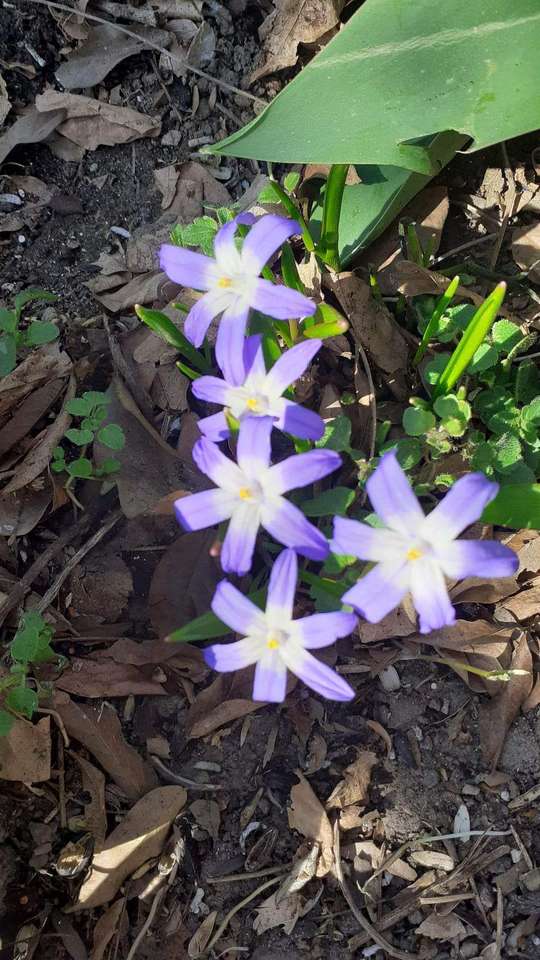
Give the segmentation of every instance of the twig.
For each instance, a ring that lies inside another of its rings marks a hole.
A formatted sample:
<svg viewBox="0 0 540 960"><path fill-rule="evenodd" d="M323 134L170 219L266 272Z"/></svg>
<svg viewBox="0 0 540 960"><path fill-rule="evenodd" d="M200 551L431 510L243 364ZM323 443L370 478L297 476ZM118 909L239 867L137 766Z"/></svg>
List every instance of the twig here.
<svg viewBox="0 0 540 960"><path fill-rule="evenodd" d="M136 953L144 938L149 931L153 922L158 907L168 887L162 886L156 893L153 900L147 917L144 923L136 937L126 957L126 960L131 960L135 957Z"/></svg>
<svg viewBox="0 0 540 960"><path fill-rule="evenodd" d="M206 877L207 882L211 884L223 884L232 882L249 880L279 873L279 874L287 872L291 868L292 864L287 864L283 865L278 865L256 871L237 874L220 877Z"/></svg>
<svg viewBox="0 0 540 960"><path fill-rule="evenodd" d="M64 830L67 826L67 819L65 795L65 776L64 753L64 741L63 741L61 732L59 729L58 734L58 794L60 814L60 825Z"/></svg>
<svg viewBox="0 0 540 960"><path fill-rule="evenodd" d="M368 454L368 460L370 461L374 458L375 451L377 424L377 409L375 389L368 358L366 352L361 344L355 340L355 366L358 367L358 357L360 356L362 364L368 383L370 395L371 430ZM367 497L367 490L364 490L359 499L360 506L363 506Z"/></svg>
<svg viewBox="0 0 540 960"><path fill-rule="evenodd" d="M163 779L167 782L184 786L189 789L198 790L204 792L215 792L223 790L223 786L207 783L201 783L175 773L168 768L156 755L150 755L150 759L152 763L161 774Z"/></svg>
<svg viewBox="0 0 540 960"><path fill-rule="evenodd" d="M226 929L230 921L235 915L240 910L260 894L273 885L280 882L280 876L267 881L258 887L250 894L232 908L227 914L208 944L204 953L207 954L211 951Z"/></svg>
<svg viewBox="0 0 540 960"><path fill-rule="evenodd" d="M42 714L51 715L55 720L64 742L65 747L69 749L70 745L70 741L64 724L58 712L52 709L51 709L41 707L36 709L35 713Z"/></svg>
<svg viewBox="0 0 540 960"><path fill-rule="evenodd" d="M497 237L491 256L489 264L489 269L493 271L497 262L506 232L508 224L516 209L519 198L517 193L515 177L512 169L508 164L508 159L506 154L507 164L505 172L507 176L508 184L508 188L505 200L505 207L501 225ZM503 148L506 153L506 148L504 144Z"/></svg>
<svg viewBox="0 0 540 960"><path fill-rule="evenodd" d="M38 4L49 8L59 10L74 15L80 16L87 20L109 26L129 37L143 43L145 47L152 48L161 54L165 54L171 60L179 63L187 70L238 96L242 96L257 103L267 106L266 102L255 96L188 63L185 58L172 53L160 45L123 26L99 16L75 9L66 4L55 2L51 0L22 0L22 2Z"/></svg>
<svg viewBox="0 0 540 960"><path fill-rule="evenodd" d="M494 960L500 960L501 956L504 915L504 905L502 892L500 887L498 884L497 889L496 923L496 944Z"/></svg>
<svg viewBox="0 0 540 960"><path fill-rule="evenodd" d="M434 269L441 263L449 259L456 254L482 244L496 239L496 234L492 233L464 243L444 253L433 260L430 265L430 269Z"/></svg>

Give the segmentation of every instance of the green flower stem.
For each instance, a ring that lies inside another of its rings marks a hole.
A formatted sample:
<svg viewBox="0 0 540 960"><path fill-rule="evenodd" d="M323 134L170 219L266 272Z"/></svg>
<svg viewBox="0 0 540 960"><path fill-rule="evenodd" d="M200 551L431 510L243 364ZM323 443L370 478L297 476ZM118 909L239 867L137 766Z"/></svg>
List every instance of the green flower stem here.
<svg viewBox="0 0 540 960"><path fill-rule="evenodd" d="M336 271L340 271L340 263L338 242L339 226L343 196L349 164L336 164L331 167L327 181L322 216L321 237L316 250L317 255L323 262Z"/></svg>
<svg viewBox="0 0 540 960"><path fill-rule="evenodd" d="M315 252L315 243L312 237L307 224L303 216L292 199L280 185L276 180L272 180L272 187L277 196L289 215L300 224L304 246L308 252Z"/></svg>

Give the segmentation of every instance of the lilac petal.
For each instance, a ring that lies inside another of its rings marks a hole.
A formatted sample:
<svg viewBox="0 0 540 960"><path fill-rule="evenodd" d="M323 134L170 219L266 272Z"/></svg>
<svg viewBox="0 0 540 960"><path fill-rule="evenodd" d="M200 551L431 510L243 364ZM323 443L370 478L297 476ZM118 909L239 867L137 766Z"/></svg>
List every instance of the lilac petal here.
<svg viewBox="0 0 540 960"><path fill-rule="evenodd" d="M276 501L263 503L261 511L261 524L277 541L288 547L292 548L302 555L314 560L323 561L329 553L328 541L317 528L307 520L300 509L280 496Z"/></svg>
<svg viewBox="0 0 540 960"><path fill-rule="evenodd" d="M419 629L422 634L451 625L455 622L455 611L450 601L442 572L438 563L428 558L423 558L410 563L409 568L410 588L414 605L419 615Z"/></svg>
<svg viewBox="0 0 540 960"><path fill-rule="evenodd" d="M188 531L201 530L219 523L231 516L237 503L237 498L222 490L214 489L197 493L178 499L174 505L176 516L179 523Z"/></svg>
<svg viewBox="0 0 540 960"><path fill-rule="evenodd" d="M305 453L292 455L271 468L269 480L272 486L272 491L278 494L310 484L326 476L338 468L341 464L341 456L333 450L314 450Z"/></svg>
<svg viewBox="0 0 540 960"><path fill-rule="evenodd" d="M229 672L244 668L258 661L258 651L257 644L247 638L238 641L228 644L215 644L208 647L203 651L203 655L206 662L209 667L219 672Z"/></svg>
<svg viewBox="0 0 540 960"><path fill-rule="evenodd" d="M439 540L452 540L471 524L478 520L489 502L498 494L499 485L489 480L482 473L473 473L460 478L449 491L444 498L424 520L422 528L419 532L420 536L435 543Z"/></svg>
<svg viewBox="0 0 540 960"><path fill-rule="evenodd" d="M237 450L237 460L243 472L248 476L256 480L260 477L261 472L267 469L271 454L271 434L274 423L273 417L246 416L242 418L239 431Z"/></svg>
<svg viewBox="0 0 540 960"><path fill-rule="evenodd" d="M244 345L244 336L246 328L249 310L234 303L226 309L222 316L218 330L215 349L217 362L224 375L225 380L234 385L242 385L245 378L245 373L243 357Z"/></svg>
<svg viewBox="0 0 540 960"><path fill-rule="evenodd" d="M224 406L228 405L229 399L230 387L223 379L212 376L202 376L193 381L192 388L193 394L198 398L213 403L220 404Z"/></svg>
<svg viewBox="0 0 540 960"><path fill-rule="evenodd" d="M298 438L314 440L320 439L324 433L324 423L322 419L317 413L289 400L282 398L272 404L272 412L280 415L275 425L281 430Z"/></svg>
<svg viewBox="0 0 540 960"><path fill-rule="evenodd" d="M269 259L282 245L290 237L301 232L301 228L296 221L272 214L268 214L258 219L245 238L242 249L242 265L247 272L258 275Z"/></svg>
<svg viewBox="0 0 540 960"><path fill-rule="evenodd" d="M365 523L346 518L334 517L334 538L331 544L331 550L335 553L355 556L363 560L377 562L399 560L404 558L408 545L402 536L389 529L374 528Z"/></svg>
<svg viewBox="0 0 540 960"><path fill-rule="evenodd" d="M226 580L222 580L217 587L211 603L211 608L214 614L235 632L245 636L249 635L254 629L264 629L265 623L264 615L257 606L253 603L236 588Z"/></svg>
<svg viewBox="0 0 540 960"><path fill-rule="evenodd" d="M285 698L287 678L287 669L282 659L276 651L267 651L258 663L255 672L253 692L253 699L257 701L282 702Z"/></svg>
<svg viewBox="0 0 540 960"><path fill-rule="evenodd" d="M244 478L242 472L236 464L223 454L221 450L213 443L203 436L193 447L192 456L199 469L213 481L217 486L237 495L238 491L243 484Z"/></svg>
<svg viewBox="0 0 540 960"><path fill-rule="evenodd" d="M224 571L243 575L249 571L251 567L256 538L259 527L259 518L257 509L247 504L238 505L232 515L222 547L221 554L221 564Z"/></svg>
<svg viewBox="0 0 540 960"><path fill-rule="evenodd" d="M331 668L306 651L302 651L300 656L284 647L282 656L290 670L312 689L327 699L339 701L347 701L354 698L355 693L351 686Z"/></svg>
<svg viewBox="0 0 540 960"><path fill-rule="evenodd" d="M390 451L382 457L375 471L367 482L366 486L369 497L375 511L388 527L398 532L417 537L419 532L419 526L424 520L424 514L404 472L398 462L394 451Z"/></svg>
<svg viewBox="0 0 540 960"><path fill-rule="evenodd" d="M496 541L489 540L475 541L459 540L449 544L445 544L443 549L436 551L438 561L446 576L453 579L462 579L472 576L494 578L511 576L517 572L519 565L518 557L511 549Z"/></svg>
<svg viewBox="0 0 540 960"><path fill-rule="evenodd" d="M268 316L276 319L287 320L293 318L301 318L313 315L316 310L316 304L299 292L283 285L278 285L264 279L257 279L250 300L250 306Z"/></svg>
<svg viewBox="0 0 540 960"><path fill-rule="evenodd" d="M367 620L372 623L376 623L383 619L388 613L400 604L408 589L408 581L405 572L405 564L379 564L362 577L358 582L342 596L342 602L351 605Z"/></svg>
<svg viewBox="0 0 540 960"><path fill-rule="evenodd" d="M284 352L274 364L267 375L265 385L268 396L280 397L286 388L293 383L303 374L307 367L322 345L322 341L318 339L312 339L301 343Z"/></svg>
<svg viewBox="0 0 540 960"><path fill-rule="evenodd" d="M224 412L220 412L202 419L198 421L197 425L201 434L209 440L215 443L219 443L229 438L230 432L226 417Z"/></svg>
<svg viewBox="0 0 540 960"><path fill-rule="evenodd" d="M236 247L235 240L235 236L238 226L236 218L231 221L221 226L217 232L214 241L214 251L216 259L218 272L222 272L227 277L237 274L241 271L241 259L240 254Z"/></svg>
<svg viewBox="0 0 540 960"><path fill-rule="evenodd" d="M342 612L314 614L300 619L294 622L299 632L302 646L307 649L315 649L327 646L335 642L336 638L350 635L356 629L357 617L353 614Z"/></svg>
<svg viewBox="0 0 540 960"><path fill-rule="evenodd" d="M276 618L276 626L278 621L284 623L292 618L293 607L297 581L298 565L296 553L289 548L280 553L273 565L269 583L266 613Z"/></svg>
<svg viewBox="0 0 540 960"><path fill-rule="evenodd" d="M187 315L184 324L184 333L188 340L196 347L200 347L204 340L207 331L212 321L227 305L230 299L230 295L225 296L211 292L205 294L196 302Z"/></svg>
<svg viewBox="0 0 540 960"><path fill-rule="evenodd" d="M160 247L159 256L160 266L170 279L179 284L196 289L207 290L212 287L216 279L216 265L212 259L201 254L184 248L169 244L164 244Z"/></svg>
<svg viewBox="0 0 540 960"><path fill-rule="evenodd" d="M246 373L246 377L255 376L264 376L266 372L264 357L262 346L262 335L256 334L246 338L244 345L244 365Z"/></svg>

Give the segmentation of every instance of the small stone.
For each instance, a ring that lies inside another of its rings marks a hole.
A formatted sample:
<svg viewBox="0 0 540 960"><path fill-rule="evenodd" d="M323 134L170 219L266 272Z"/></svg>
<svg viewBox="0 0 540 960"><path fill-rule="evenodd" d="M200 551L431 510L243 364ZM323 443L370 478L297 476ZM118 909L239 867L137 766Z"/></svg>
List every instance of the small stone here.
<svg viewBox="0 0 540 960"><path fill-rule="evenodd" d="M19 234L17 239L19 244L24 245L26 242L26 238L23 234Z"/></svg>
<svg viewBox="0 0 540 960"><path fill-rule="evenodd" d="M519 863L522 857L522 854L520 850L516 848L515 848L510 851L510 855L513 863L515 864Z"/></svg>
<svg viewBox="0 0 540 960"><path fill-rule="evenodd" d="M174 147L178 146L182 139L182 134L180 130L173 129L167 132L162 138L161 142L163 146L170 146Z"/></svg>
<svg viewBox="0 0 540 960"><path fill-rule="evenodd" d="M504 802L508 802L510 799L510 794L508 790L504 790L500 792L500 797Z"/></svg>
<svg viewBox="0 0 540 960"><path fill-rule="evenodd" d="M481 792L479 787L475 785L471 784L465 784L461 791L463 795L474 796L478 796Z"/></svg>

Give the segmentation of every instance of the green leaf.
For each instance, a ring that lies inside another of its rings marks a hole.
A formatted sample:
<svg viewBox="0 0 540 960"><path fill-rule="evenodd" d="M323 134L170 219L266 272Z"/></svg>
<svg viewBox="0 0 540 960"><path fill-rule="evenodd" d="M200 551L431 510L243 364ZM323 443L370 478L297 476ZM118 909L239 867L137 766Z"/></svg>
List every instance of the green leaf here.
<svg viewBox="0 0 540 960"><path fill-rule="evenodd" d="M436 422L435 416L429 411L418 407L410 407L404 411L402 420L403 426L407 434L412 437L421 436L425 434L435 426Z"/></svg>
<svg viewBox="0 0 540 960"><path fill-rule="evenodd" d="M299 183L301 178L300 173L293 171L289 171L285 176L283 181L283 185L285 190L290 193L294 192Z"/></svg>
<svg viewBox="0 0 540 960"><path fill-rule="evenodd" d="M524 337L519 327L514 323L504 318L495 322L492 329L492 342L507 354Z"/></svg>
<svg viewBox="0 0 540 960"><path fill-rule="evenodd" d="M522 457L521 445L518 437L510 433L505 433L494 442L492 440L493 462L495 467L502 472L512 468L521 461Z"/></svg>
<svg viewBox="0 0 540 960"><path fill-rule="evenodd" d="M216 617L211 611L194 619L187 624L171 633L167 638L170 643L182 643L197 642L209 639L213 639L231 633L231 628ZM249 594L248 598L260 608L264 607L267 590L264 588Z"/></svg>
<svg viewBox="0 0 540 960"><path fill-rule="evenodd" d="M97 407L107 406L110 402L110 397L107 393L100 391L85 391L83 394L83 399L87 401L90 405L90 413Z"/></svg>
<svg viewBox="0 0 540 960"><path fill-rule="evenodd" d="M65 433L66 438L74 444L78 446L84 446L92 443L94 436L93 431L86 429L69 428Z"/></svg>
<svg viewBox="0 0 540 960"><path fill-rule="evenodd" d="M111 458L107 458L102 462L100 466L96 471L96 476L107 476L116 472L120 470L122 464L117 459Z"/></svg>
<svg viewBox="0 0 540 960"><path fill-rule="evenodd" d="M182 227L182 246L199 247L206 256L213 256L213 251L214 239L219 226L218 222L211 217L204 216L197 219L192 223Z"/></svg>
<svg viewBox="0 0 540 960"><path fill-rule="evenodd" d="M97 435L97 439L103 444L109 448L115 450L121 450L125 445L125 436L121 427L113 422L100 429Z"/></svg>
<svg viewBox="0 0 540 960"><path fill-rule="evenodd" d="M75 416L84 417L90 413L93 405L82 397L78 397L66 402L66 411Z"/></svg>
<svg viewBox="0 0 540 960"><path fill-rule="evenodd" d="M3 334L0 338L0 377L8 375L16 366L16 341L14 336L9 334Z"/></svg>
<svg viewBox="0 0 540 960"><path fill-rule="evenodd" d="M499 359L499 355L497 350L494 346L487 343L482 343L475 352L471 361L467 369L467 374L478 374L496 365Z"/></svg>
<svg viewBox="0 0 540 960"><path fill-rule="evenodd" d="M522 408L522 417L526 424L540 424L540 396L537 396L528 404Z"/></svg>
<svg viewBox="0 0 540 960"><path fill-rule="evenodd" d="M58 446L53 449L52 455L55 461L56 460L64 460L65 456L63 448L60 446Z"/></svg>
<svg viewBox="0 0 540 960"><path fill-rule="evenodd" d="M337 486L333 488L325 491L318 496L310 500L305 501L301 504L301 508L305 515L311 517L319 517L331 515L345 516L349 507L355 499L355 491L341 486Z"/></svg>
<svg viewBox="0 0 540 960"><path fill-rule="evenodd" d="M515 365L516 369L516 374L514 395L517 402L528 403L540 394L540 371L535 361L527 359Z"/></svg>
<svg viewBox="0 0 540 960"><path fill-rule="evenodd" d="M14 717L6 711L0 708L0 737L4 737L8 735L15 721Z"/></svg>
<svg viewBox="0 0 540 960"><path fill-rule="evenodd" d="M58 459L52 461L50 465L53 472L58 473L63 472L66 468L65 459L60 460Z"/></svg>
<svg viewBox="0 0 540 960"><path fill-rule="evenodd" d="M510 527L518 530L523 528L532 529L540 529L540 484L532 483L523 483L519 484L510 484L502 486L496 497L486 508L481 518L482 522Z"/></svg>
<svg viewBox="0 0 540 960"><path fill-rule="evenodd" d="M423 371L427 383L431 385L435 385L446 366L449 360L451 355L447 353L442 353L437 355L424 366Z"/></svg>
<svg viewBox="0 0 540 960"><path fill-rule="evenodd" d="M316 448L330 449L339 452L347 452L350 450L351 428L351 422L346 416L342 415L330 421L325 426L325 431L323 437L315 443Z"/></svg>
<svg viewBox="0 0 540 960"><path fill-rule="evenodd" d="M414 437L400 439L395 446L397 459L401 466L405 471L410 470L420 462L423 454L422 443Z"/></svg>
<svg viewBox="0 0 540 960"><path fill-rule="evenodd" d="M14 304L17 315L19 315L24 306L28 303L34 301L56 302L58 298L49 292L38 288L31 288L16 295L14 302Z"/></svg>
<svg viewBox="0 0 540 960"><path fill-rule="evenodd" d="M91 461L86 458L80 458L73 461L67 465L67 471L73 478L90 478L93 474L93 469Z"/></svg>
<svg viewBox="0 0 540 960"><path fill-rule="evenodd" d="M193 346L184 335L166 315L159 311L146 308L135 304L135 311L140 320L144 323L167 343L176 348L189 362L192 366L203 373L208 372L209 366L204 357Z"/></svg>
<svg viewBox="0 0 540 960"><path fill-rule="evenodd" d="M308 326L304 323L302 327L302 332L304 337L309 339L314 338L326 339L343 334L349 329L349 323L335 308L328 304L324 303L320 303L317 309L316 322Z"/></svg>
<svg viewBox="0 0 540 960"><path fill-rule="evenodd" d="M35 710L37 709L39 703L37 693L32 689L25 686L19 686L9 690L6 696L6 705L15 711L31 719Z"/></svg>
<svg viewBox="0 0 540 960"><path fill-rule="evenodd" d="M17 315L12 311L0 307L0 331L11 334L17 333L18 323Z"/></svg>
<svg viewBox="0 0 540 960"><path fill-rule="evenodd" d="M28 346L36 346L51 342L58 338L59 334L59 329L54 323L48 322L42 322L36 321L29 325L24 334L24 343Z"/></svg>
<svg viewBox="0 0 540 960"><path fill-rule="evenodd" d="M477 444L474 449L471 459L471 466L473 470L485 472L489 470L493 467L494 459L494 454L493 445L488 442L484 441Z"/></svg>

